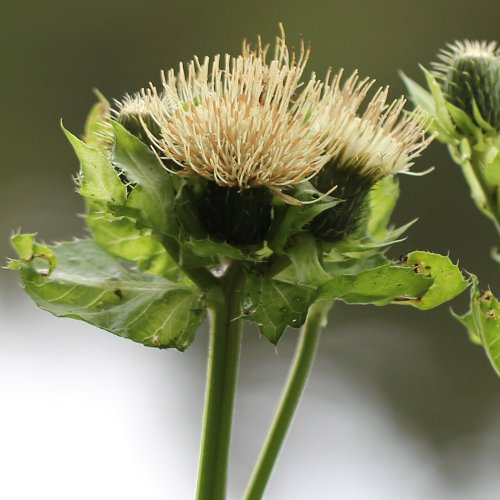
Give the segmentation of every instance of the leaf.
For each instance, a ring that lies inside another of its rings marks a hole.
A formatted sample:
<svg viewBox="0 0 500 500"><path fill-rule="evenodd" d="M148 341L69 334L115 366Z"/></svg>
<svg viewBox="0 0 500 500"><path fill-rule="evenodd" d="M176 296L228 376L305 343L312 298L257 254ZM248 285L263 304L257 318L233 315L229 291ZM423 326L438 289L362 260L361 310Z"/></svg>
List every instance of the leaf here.
<svg viewBox="0 0 500 500"><path fill-rule="evenodd" d="M38 244L35 239L36 234L16 234L11 237L11 244L18 254L21 260L27 262L32 262L36 259L41 259L45 260L46 266L46 270L45 274L50 274L55 268L57 261L54 250L47 246ZM11 260L8 264L8 269L20 269L19 261Z"/></svg>
<svg viewBox="0 0 500 500"><path fill-rule="evenodd" d="M134 184L126 205L129 212L116 215L132 215L140 225L147 227L159 233L172 236L177 235L178 229L173 212L175 195L169 175L165 170L159 160L147 146L118 123L112 122L115 134L115 142L112 157L113 164L120 170L124 172L128 180Z"/></svg>
<svg viewBox="0 0 500 500"><path fill-rule="evenodd" d="M278 342L287 326L298 327L302 326L306 318L308 309L312 302L316 292L314 288L276 279L271 279L255 273L250 273L247 278L244 289L242 306L244 318L258 324L261 333L274 344Z"/></svg>
<svg viewBox="0 0 500 500"><path fill-rule="evenodd" d="M480 343L484 348L488 358L496 373L500 376L500 303L490 289L482 293L479 288L477 276L471 275L471 283L472 281L470 309L466 314L459 316L453 313L456 318L468 329L469 336L474 343Z"/></svg>
<svg viewBox="0 0 500 500"><path fill-rule="evenodd" d="M99 95L100 100L92 106L85 123L84 132L84 142L89 146L99 150L107 154L111 149L113 138L113 133L110 121L110 106L108 101L103 96Z"/></svg>
<svg viewBox="0 0 500 500"><path fill-rule="evenodd" d="M482 341L480 337L474 321L474 317L472 311L468 311L468 312L462 315L457 315L451 309L451 314L468 330L469 339L473 344L477 345L482 346Z"/></svg>
<svg viewBox="0 0 500 500"><path fill-rule="evenodd" d="M454 122L461 130L464 134L476 136L478 132L478 128L466 112L449 102L446 103L448 111Z"/></svg>
<svg viewBox="0 0 500 500"><path fill-rule="evenodd" d="M369 236L375 240L383 240L387 235L389 222L399 197L399 187L398 183L394 177L386 177L377 183L370 191L368 198L368 215L366 225L366 230Z"/></svg>
<svg viewBox="0 0 500 500"><path fill-rule="evenodd" d="M128 217L115 217L108 213L91 212L86 215L86 221L96 242L112 255L121 259L137 264L140 270L164 276L174 280L181 271L168 255L162 244L152 234L149 228L137 229L135 220Z"/></svg>
<svg viewBox="0 0 500 500"><path fill-rule="evenodd" d="M236 260L243 261L245 260L250 261L254 261L257 259L245 254L239 249L226 242L215 241L208 238L201 240L191 238L183 243L183 247L190 250L199 257L225 257Z"/></svg>
<svg viewBox="0 0 500 500"><path fill-rule="evenodd" d="M430 309L449 301L462 292L467 288L468 284L457 265L453 264L449 258L445 256L429 252L416 251L408 254L406 264L407 266L411 266L417 274L433 279L433 282L426 294L418 302L411 304L423 310Z"/></svg>
<svg viewBox="0 0 500 500"><path fill-rule="evenodd" d="M402 73L400 74L414 103L434 119L431 125L431 129L438 132L439 140L445 143L455 143L455 127L447 109L447 104L439 85L431 73L422 67L430 92Z"/></svg>
<svg viewBox="0 0 500 500"><path fill-rule="evenodd" d="M292 262L299 282L310 285L315 286L326 281L330 278L329 274L325 271L320 261L320 250L318 247L318 243L312 234L305 232L298 235L294 238L292 244L288 247L287 255Z"/></svg>
<svg viewBox="0 0 500 500"><path fill-rule="evenodd" d="M62 127L76 154L80 161L81 170L78 182L80 194L91 201L115 205L121 205L125 202L126 188L121 182L118 174L109 159L100 151L86 144Z"/></svg>
<svg viewBox="0 0 500 500"><path fill-rule="evenodd" d="M401 71L399 74L403 81L414 104L419 107L430 115L435 116L436 112L434 100L431 93L430 93L412 79L407 76Z"/></svg>
<svg viewBox="0 0 500 500"><path fill-rule="evenodd" d="M448 111L446 100L439 84L433 75L423 67L421 67L427 82L428 87L433 97L435 108L435 117L447 134L453 136L455 131L455 127Z"/></svg>
<svg viewBox="0 0 500 500"><path fill-rule="evenodd" d="M317 201L300 205L282 204L275 207L274 211L275 213L273 221L268 237L268 246L277 253L281 254L285 253L285 246L290 238L301 230L318 215L324 211L338 204L341 200L336 199L329 196L325 196ZM302 182L295 187L292 197L301 201L310 202L324 195L316 190L310 182Z"/></svg>
<svg viewBox="0 0 500 500"><path fill-rule="evenodd" d="M79 319L103 329L147 346L163 348L172 347L183 350L191 344L195 333L205 314L200 295L195 289L172 282L162 277L128 270L91 240L83 240L54 246L55 257L48 257L58 264L50 275L37 271L28 257L24 242L22 246L24 252L17 264L27 292L41 308L57 316ZM19 248L19 237L13 241L15 246ZM37 250L33 244L32 255Z"/></svg>
<svg viewBox="0 0 500 500"><path fill-rule="evenodd" d="M432 280L416 273L412 269L387 263L387 264L355 274L348 274L337 276L333 279L321 285L319 289L319 298L340 300L352 304L367 304L384 305L392 302L414 304L425 294L432 284Z"/></svg>

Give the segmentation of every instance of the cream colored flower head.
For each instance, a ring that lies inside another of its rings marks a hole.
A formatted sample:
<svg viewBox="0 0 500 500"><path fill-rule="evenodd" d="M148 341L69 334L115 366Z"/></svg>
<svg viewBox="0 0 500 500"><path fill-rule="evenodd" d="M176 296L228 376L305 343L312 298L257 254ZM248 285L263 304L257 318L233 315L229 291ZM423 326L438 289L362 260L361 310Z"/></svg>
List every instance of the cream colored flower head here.
<svg viewBox="0 0 500 500"><path fill-rule="evenodd" d="M302 41L298 52L288 50L282 28L281 35L276 38L273 54L260 40L255 48L244 41L241 55L199 59L195 58L186 65L180 64L179 70L163 73L161 91L152 85L141 93L145 107L155 125L155 130L143 120L143 125L159 158L172 160L179 165L176 175L190 176L197 175L213 181L219 185L241 189L265 186L280 194L282 189L316 176L332 159L338 159L340 164L359 169L361 174L384 176L407 170L413 159L426 145L421 117L398 119L405 101L399 100L390 105L386 104L387 91L380 89L360 117L357 112L374 81L359 78L356 71L342 84L342 71L334 75L328 73L325 81L318 80L313 72L308 79L302 80L309 53Z"/></svg>
<svg viewBox="0 0 500 500"><path fill-rule="evenodd" d="M260 39L256 49L244 41L242 54L236 57L194 59L185 66L181 64L177 73L172 70L163 75L163 87L160 92L153 86L142 94L148 101L147 108L161 131L160 137L150 134L150 138L160 157L171 159L181 167L179 175L199 175L227 187L244 188L266 186L279 192L283 188L315 176L339 149L332 137L334 130L342 124L346 107L359 105L367 82L358 82L357 76L353 76L343 91L339 85L339 75L334 76L331 83L323 83L312 74L308 80L301 81L309 53L302 42L298 53L288 50L283 32L276 40L273 56L269 57L269 46L263 46ZM325 115L332 116L332 120L324 120Z"/></svg>
<svg viewBox="0 0 500 500"><path fill-rule="evenodd" d="M402 115L407 100L403 97L388 103L388 87L378 89L374 96L367 105L363 114L352 112L348 119L344 120L343 126L334 130L331 136L331 140L336 146L337 151L334 156L332 164L333 168L354 170L360 175L372 178L375 182L387 176L408 172L414 161L429 144L434 137L426 137L426 132L430 123L428 116L419 110L410 114Z"/></svg>

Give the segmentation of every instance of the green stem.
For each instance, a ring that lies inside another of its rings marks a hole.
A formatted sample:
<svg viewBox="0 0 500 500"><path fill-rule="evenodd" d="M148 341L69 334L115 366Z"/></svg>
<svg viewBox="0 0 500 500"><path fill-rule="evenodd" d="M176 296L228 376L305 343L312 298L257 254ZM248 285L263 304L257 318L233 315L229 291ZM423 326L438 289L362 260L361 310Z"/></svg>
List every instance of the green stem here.
<svg viewBox="0 0 500 500"><path fill-rule="evenodd" d="M226 493L227 473L232 420L238 371L241 341L241 289L245 271L237 263L233 263L222 281L222 288L212 289L207 297L211 314L211 325L209 355L203 427L198 481L197 500L224 500Z"/></svg>
<svg viewBox="0 0 500 500"><path fill-rule="evenodd" d="M328 301L318 301L312 305L308 313L307 319L301 331L299 341L282 397L278 409L244 496L244 500L261 500L274 466L290 426L311 370L319 341L321 329L326 325L327 314L333 303Z"/></svg>

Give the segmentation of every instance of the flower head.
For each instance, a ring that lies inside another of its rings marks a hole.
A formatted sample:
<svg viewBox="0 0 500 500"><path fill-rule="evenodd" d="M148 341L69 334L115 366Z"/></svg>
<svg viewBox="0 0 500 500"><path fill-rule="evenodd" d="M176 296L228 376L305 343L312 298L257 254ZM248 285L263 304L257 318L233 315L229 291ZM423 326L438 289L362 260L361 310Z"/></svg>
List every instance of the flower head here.
<svg viewBox="0 0 500 500"><path fill-rule="evenodd" d="M269 46L263 46L260 39L256 49L244 42L242 54L236 57L216 57L212 60L195 58L185 66L181 64L177 74L172 70L163 75L163 88L161 93L153 86L142 94L148 100L147 109L160 131L160 137L156 136L146 124L151 139L159 155L174 160L181 168L179 175L199 175L225 187L245 188L263 186L279 191L283 188L315 176L337 151L337 144L332 138L333 131L341 120L343 108L348 101L332 97L335 92L340 95L337 77L331 84L320 82L313 73L307 82L301 81L309 53L302 42L298 53L288 51L283 33L276 40L274 54L269 59ZM354 105L362 90L356 87L350 89L350 105ZM335 116L335 120L324 122L325 113Z"/></svg>
<svg viewBox="0 0 500 500"><path fill-rule="evenodd" d="M344 125L333 132L331 139L337 146L337 151L333 158L332 166L325 168L349 169L362 176L370 177L375 182L387 176L408 171L413 164L413 160L421 154L431 141L433 137L426 137L426 132L429 121L428 117L418 110L412 114L401 116L407 99L402 97L387 104L388 87L379 89L366 107L364 113L356 114L354 109L348 119L344 121Z"/></svg>
<svg viewBox="0 0 500 500"><path fill-rule="evenodd" d="M476 41L465 40L449 44L447 50L442 50L438 55L438 61L433 64L434 74L440 83L448 101L464 111L476 120L475 111L476 106L482 118L492 126L496 128L500 128L500 49L496 42Z"/></svg>
<svg viewBox="0 0 500 500"><path fill-rule="evenodd" d="M429 123L429 118L419 111L401 117L406 100L402 97L387 104L388 88L379 88L362 113L357 113L358 106L344 108L342 125L334 130L329 139L336 144L337 149L332 159L312 181L319 191L325 193L336 187L335 195L341 199L342 203L319 214L311 223L311 230L317 237L327 241L334 242L344 238L356 230L362 218L366 198L368 193L375 183L385 177L408 171L414 161L434 138L425 136ZM362 87L371 86L372 81Z"/></svg>

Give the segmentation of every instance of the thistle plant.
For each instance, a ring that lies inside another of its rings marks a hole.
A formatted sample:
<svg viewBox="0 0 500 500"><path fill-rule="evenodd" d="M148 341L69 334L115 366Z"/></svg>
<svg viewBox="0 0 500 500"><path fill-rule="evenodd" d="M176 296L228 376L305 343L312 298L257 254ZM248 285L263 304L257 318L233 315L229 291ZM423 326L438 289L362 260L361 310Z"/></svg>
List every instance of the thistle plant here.
<svg viewBox="0 0 500 500"><path fill-rule="evenodd" d="M38 243L33 234L15 234L11 239L19 257L8 266L19 271L26 290L39 306L57 316L76 318L151 348L187 349L208 312L210 324L207 385L197 492L198 500L225 499L229 447L243 322L255 323L264 338L276 345L287 328L300 328L297 349L279 407L245 495L246 500L261 499L309 374L329 310L336 300L349 304L404 305L426 310L447 302L467 288L467 281L448 257L418 250L394 261L386 255L390 245L399 242L410 224L397 229L388 223L399 194L396 174L410 173L411 166L433 138L425 112L404 113L405 98L389 101L387 88L373 90L374 80L329 72L323 80L304 76L309 50L302 42L297 52L288 50L283 31L272 49L259 40L255 47L245 42L241 54L193 61L162 74L161 86L149 86L112 104L101 97L88 116L83 140L63 129L81 164L76 186L86 202L86 221L92 237L53 245Z"/></svg>
<svg viewBox="0 0 500 500"><path fill-rule="evenodd" d="M460 166L477 208L492 221L500 235L500 49L496 42L465 41L449 44L448 48L439 52L437 61L432 64L432 72L422 67L428 87L428 91L406 76L402 75L413 101L432 118L431 126L439 141L447 145L451 158ZM466 327L473 342L484 347L494 369L500 376L500 351L497 345L500 335L500 304L489 288L481 292L476 275L472 275L471 300L470 310L462 315L453 314ZM491 256L500 264L499 255L494 248Z"/></svg>

